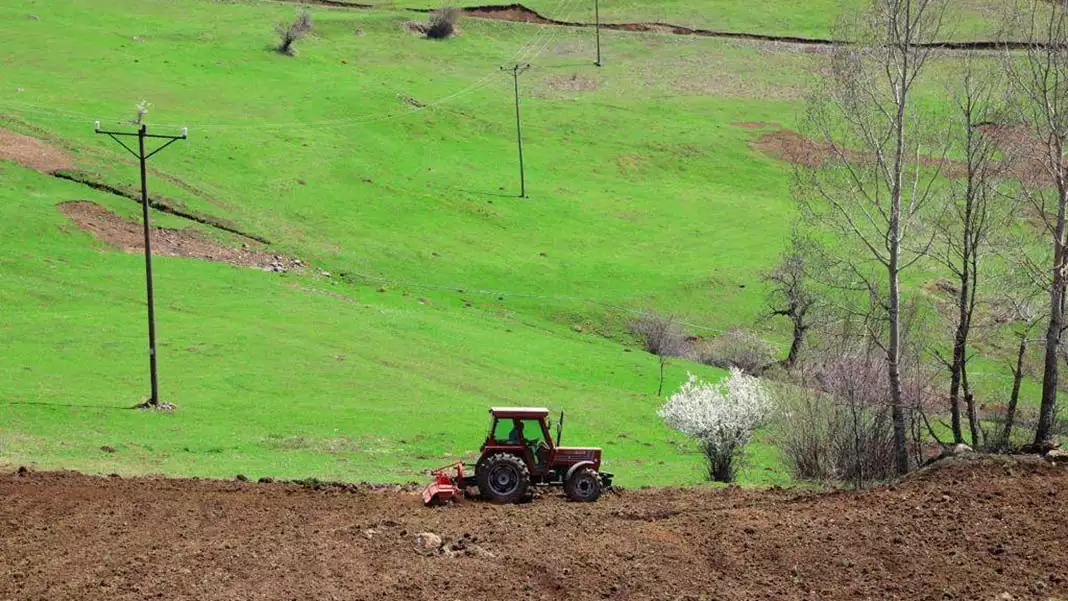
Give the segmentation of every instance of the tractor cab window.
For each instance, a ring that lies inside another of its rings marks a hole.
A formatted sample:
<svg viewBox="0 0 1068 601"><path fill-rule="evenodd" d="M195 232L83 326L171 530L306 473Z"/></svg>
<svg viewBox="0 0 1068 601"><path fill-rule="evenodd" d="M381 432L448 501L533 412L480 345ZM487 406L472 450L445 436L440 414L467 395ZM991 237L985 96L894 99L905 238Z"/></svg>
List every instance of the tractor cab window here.
<svg viewBox="0 0 1068 601"><path fill-rule="evenodd" d="M537 419L498 419L494 427L493 436L494 440L501 443L531 446L535 446L546 441L540 423Z"/></svg>

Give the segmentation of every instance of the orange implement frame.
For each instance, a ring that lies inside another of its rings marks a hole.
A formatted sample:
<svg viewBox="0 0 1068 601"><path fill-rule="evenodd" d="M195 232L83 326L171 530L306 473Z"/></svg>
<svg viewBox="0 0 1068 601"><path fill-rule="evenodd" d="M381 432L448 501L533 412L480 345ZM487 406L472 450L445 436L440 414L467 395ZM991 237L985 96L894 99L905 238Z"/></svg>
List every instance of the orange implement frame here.
<svg viewBox="0 0 1068 601"><path fill-rule="evenodd" d="M435 479L424 490L422 494L425 505L443 505L454 499L461 494L465 479L463 462L457 462L428 472Z"/></svg>

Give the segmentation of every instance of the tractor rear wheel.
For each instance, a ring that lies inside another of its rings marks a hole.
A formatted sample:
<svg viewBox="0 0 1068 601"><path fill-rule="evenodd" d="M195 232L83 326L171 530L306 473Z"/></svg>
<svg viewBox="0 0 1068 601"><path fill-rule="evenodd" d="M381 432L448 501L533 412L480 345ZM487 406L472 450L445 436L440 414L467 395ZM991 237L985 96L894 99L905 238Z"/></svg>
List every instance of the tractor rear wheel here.
<svg viewBox="0 0 1068 601"><path fill-rule="evenodd" d="M521 458L507 453L491 455L479 466L476 474L480 496L496 503L515 503L522 499L527 492L530 484L530 476L528 468Z"/></svg>
<svg viewBox="0 0 1068 601"><path fill-rule="evenodd" d="M573 501L582 502L592 502L597 500L601 494L603 489L601 477L599 473L591 467L585 467L577 470L565 483L564 487L566 495Z"/></svg>

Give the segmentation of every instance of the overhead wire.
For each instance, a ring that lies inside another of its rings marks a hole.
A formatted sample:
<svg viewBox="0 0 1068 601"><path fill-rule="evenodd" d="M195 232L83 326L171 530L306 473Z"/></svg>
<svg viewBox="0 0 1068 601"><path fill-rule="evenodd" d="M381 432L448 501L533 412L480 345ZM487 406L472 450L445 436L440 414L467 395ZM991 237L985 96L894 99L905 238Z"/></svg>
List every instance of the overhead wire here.
<svg viewBox="0 0 1068 601"><path fill-rule="evenodd" d="M495 69L465 87L439 98L408 110L390 112L380 115L360 119L346 118L314 121L262 122L250 124L246 121L190 122L180 125L200 130L254 128L261 129L296 127L338 127L386 121L409 116L431 107L442 105L482 89L500 78L499 70ZM486 296L520 298L567 303L583 303L633 315L643 315L643 311L599 299L565 295L547 295L488 289L474 289L460 285L443 285L396 279L378 275L348 271L351 275L366 281L418 289L443 291L463 289L468 293ZM538 27L538 32L521 45L509 58L508 62L532 62L542 55L556 39L562 28L551 24L532 24ZM45 108L35 105L0 100L0 106L17 106L21 111L52 117L59 116L71 121L88 122L95 121L98 116L71 110ZM560 0L554 13L563 15L562 19L567 20L572 13L570 9L574 0ZM720 333L726 331L704 324L680 321L679 324L700 331ZM112 33L116 33L108 28L93 27L80 24L72 27ZM259 0L265 3L278 4L290 4L274 0ZM160 127L180 127L177 125L159 124Z"/></svg>
<svg viewBox="0 0 1068 601"><path fill-rule="evenodd" d="M274 129L298 127L305 128L334 128L380 122L411 116L426 109L448 103L477 91L491 84L500 77L499 72L494 69L472 83L452 93L409 109L387 112L379 115L362 118L343 118L313 121L297 120L286 122L271 122L240 120L209 122L186 122L179 124L153 123L159 127L181 128L186 127L201 131L216 129L236 130L243 129ZM554 25L537 25L538 32L517 49L508 62L529 62L540 56L559 33ZM9 106L21 111L56 118L57 115L64 118L58 120L93 122L100 116L70 110L45 108L37 105L0 100L0 106ZM556 11L566 11L575 0L560 0ZM104 31L104 28L90 28Z"/></svg>

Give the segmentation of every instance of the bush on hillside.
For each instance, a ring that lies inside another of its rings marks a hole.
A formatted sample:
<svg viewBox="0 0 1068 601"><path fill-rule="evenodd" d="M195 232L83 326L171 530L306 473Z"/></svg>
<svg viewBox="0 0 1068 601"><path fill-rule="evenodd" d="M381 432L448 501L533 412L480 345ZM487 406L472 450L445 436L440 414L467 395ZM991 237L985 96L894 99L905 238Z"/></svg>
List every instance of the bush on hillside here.
<svg viewBox="0 0 1068 601"><path fill-rule="evenodd" d="M699 346L696 353L699 362L723 368L737 368L749 374L759 375L771 364L775 361L776 348L759 337L741 328L735 328L716 337L709 342Z"/></svg>
<svg viewBox="0 0 1068 601"><path fill-rule="evenodd" d="M294 55L293 44L297 41L304 38L312 29L312 20L311 15L306 7L301 7L298 11L296 18L291 23L281 23L276 26L276 31L281 38L279 44L276 48L278 52L290 56Z"/></svg>
<svg viewBox="0 0 1068 601"><path fill-rule="evenodd" d="M425 30L426 37L430 39L446 39L454 35L456 31L456 26L461 16L462 12L460 9L452 6L446 6L432 12L430 16L429 22Z"/></svg>
<svg viewBox="0 0 1068 601"><path fill-rule="evenodd" d="M690 345L685 334L678 325L674 317L650 311L629 321L627 325L629 331L639 339L646 351L655 355L666 357L685 357L689 355Z"/></svg>
<svg viewBox="0 0 1068 601"><path fill-rule="evenodd" d="M773 408L768 392L757 378L748 375L733 367L728 377L716 384L701 382L691 374L688 381L660 409L658 414L668 426L696 439L707 461L709 478L718 482L733 482L747 446L756 429L764 423Z"/></svg>

